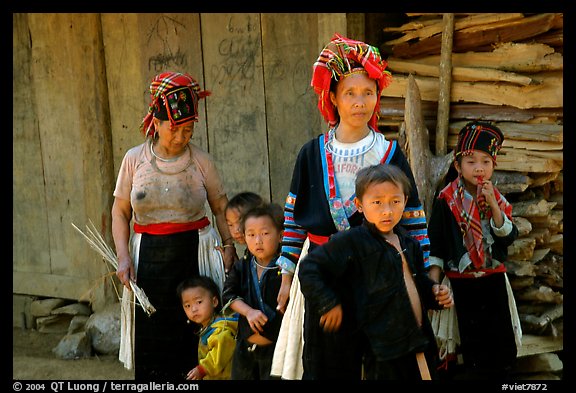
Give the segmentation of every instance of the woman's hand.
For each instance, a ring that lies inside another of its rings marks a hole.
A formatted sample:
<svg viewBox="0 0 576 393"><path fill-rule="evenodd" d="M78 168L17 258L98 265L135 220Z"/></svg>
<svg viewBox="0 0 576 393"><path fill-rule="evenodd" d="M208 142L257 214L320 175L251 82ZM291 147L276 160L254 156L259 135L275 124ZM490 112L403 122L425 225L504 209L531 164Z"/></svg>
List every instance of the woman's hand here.
<svg viewBox="0 0 576 393"><path fill-rule="evenodd" d="M225 271L227 273L231 270L234 263L238 258L235 247L232 244L231 246L223 247L223 259Z"/></svg>
<svg viewBox="0 0 576 393"><path fill-rule="evenodd" d="M285 313L289 298L290 291L293 278L293 274L283 273L282 276L282 280L280 289L277 298L277 302L278 304L276 309L283 314Z"/></svg>
<svg viewBox="0 0 576 393"><path fill-rule="evenodd" d="M133 264L130 257L128 256L123 258L119 258L117 272L116 270L116 275L120 281L127 289L131 290L130 281L131 280L135 281L135 274Z"/></svg>

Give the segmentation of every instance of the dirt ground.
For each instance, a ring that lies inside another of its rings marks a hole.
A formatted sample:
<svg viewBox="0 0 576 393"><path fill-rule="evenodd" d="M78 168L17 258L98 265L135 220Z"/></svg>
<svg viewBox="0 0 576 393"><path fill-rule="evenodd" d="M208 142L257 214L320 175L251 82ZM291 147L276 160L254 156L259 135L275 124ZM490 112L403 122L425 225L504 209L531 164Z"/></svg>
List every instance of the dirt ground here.
<svg viewBox="0 0 576 393"><path fill-rule="evenodd" d="M20 328L13 328L13 380L128 380L133 379L133 371L126 370L116 356L109 355L105 356L99 355L84 359L74 360L63 360L56 357L52 351L64 334L43 333L33 330L24 330Z"/></svg>

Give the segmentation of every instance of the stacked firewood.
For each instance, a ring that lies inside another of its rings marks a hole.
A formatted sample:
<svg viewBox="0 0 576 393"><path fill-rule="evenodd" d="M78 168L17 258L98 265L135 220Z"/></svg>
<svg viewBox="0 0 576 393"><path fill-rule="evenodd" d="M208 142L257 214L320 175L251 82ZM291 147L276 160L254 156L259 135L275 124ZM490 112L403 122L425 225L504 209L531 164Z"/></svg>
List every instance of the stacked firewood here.
<svg viewBox="0 0 576 393"><path fill-rule="evenodd" d="M509 259L506 263L525 334L538 337L549 344L549 337L561 343L563 312L563 14L484 13L480 14L453 14L452 67L450 90L450 105L446 143L448 153L455 147L458 132L469 120L480 119L494 123L504 132L505 140L497 160L497 169L493 180L513 206L514 223L519 227L520 236L509 249ZM409 76L415 78L421 95L421 112L430 136L430 150L434 152L439 102L441 45L445 19L442 14L406 14L406 22L400 26L383 28L390 39L380 45L381 52L388 53L389 68L393 75L393 83L383 91L379 127L391 140L401 136L405 110L405 99ZM563 349L560 344L551 347L551 352ZM546 351L533 348L533 353Z"/></svg>

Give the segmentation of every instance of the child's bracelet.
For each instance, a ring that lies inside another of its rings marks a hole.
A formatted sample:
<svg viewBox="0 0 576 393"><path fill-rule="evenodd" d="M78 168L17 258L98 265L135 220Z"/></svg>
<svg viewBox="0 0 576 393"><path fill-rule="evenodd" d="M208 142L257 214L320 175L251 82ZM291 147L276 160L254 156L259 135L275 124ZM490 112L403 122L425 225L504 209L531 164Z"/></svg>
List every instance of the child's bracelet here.
<svg viewBox="0 0 576 393"><path fill-rule="evenodd" d="M233 244L226 244L221 246L223 247L221 248L232 247L233 247Z"/></svg>

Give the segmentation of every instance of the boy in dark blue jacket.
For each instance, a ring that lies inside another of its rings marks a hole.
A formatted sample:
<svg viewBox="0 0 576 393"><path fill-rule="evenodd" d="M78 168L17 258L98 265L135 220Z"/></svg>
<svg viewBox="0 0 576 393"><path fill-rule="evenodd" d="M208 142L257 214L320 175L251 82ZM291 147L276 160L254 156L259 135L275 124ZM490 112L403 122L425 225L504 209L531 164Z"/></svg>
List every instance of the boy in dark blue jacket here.
<svg viewBox="0 0 576 393"><path fill-rule="evenodd" d="M410 181L402 170L393 165L379 164L364 168L357 174L355 204L365 217L362 225L336 234L326 243L310 252L302 262L298 275L304 296L321 316L319 322L327 339L331 335L340 335L346 345L316 354L321 362L323 357L336 356L347 360L348 364L338 368L349 370L345 375L327 370L318 379L360 379L363 360L365 378L371 380L409 380L430 379L434 374L437 352L435 340L427 315L427 310L453 306L451 292L446 286L437 284L429 278L424 267L423 256L419 243L398 225L410 193Z"/></svg>
<svg viewBox="0 0 576 393"><path fill-rule="evenodd" d="M229 303L232 310L240 314L236 346L232 362L231 380L250 380L279 379L270 375L275 344L277 340L283 315L277 308L278 304L277 299L282 279L276 261L279 255L283 229L283 210L278 204L265 204L249 210L242 219L241 226L249 253L234 264L225 282L223 294L223 303Z"/></svg>

